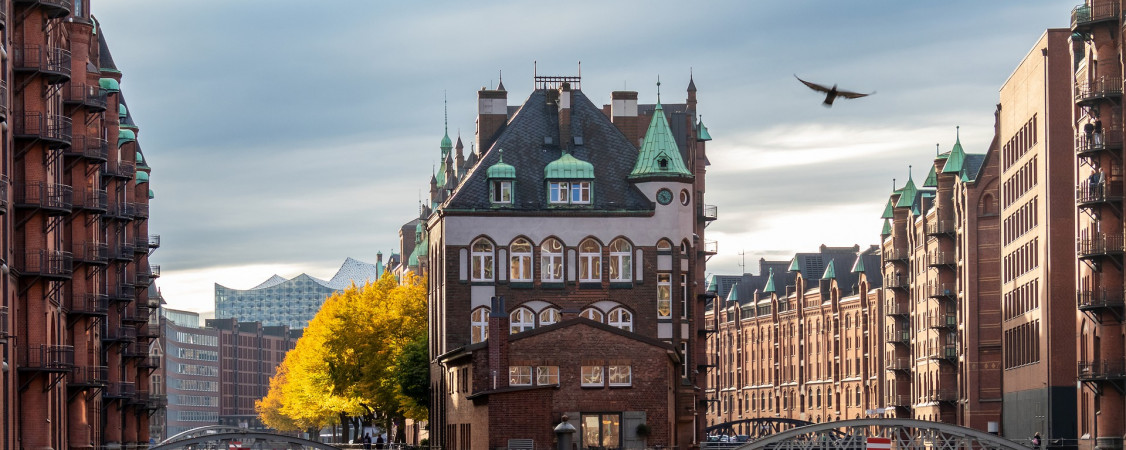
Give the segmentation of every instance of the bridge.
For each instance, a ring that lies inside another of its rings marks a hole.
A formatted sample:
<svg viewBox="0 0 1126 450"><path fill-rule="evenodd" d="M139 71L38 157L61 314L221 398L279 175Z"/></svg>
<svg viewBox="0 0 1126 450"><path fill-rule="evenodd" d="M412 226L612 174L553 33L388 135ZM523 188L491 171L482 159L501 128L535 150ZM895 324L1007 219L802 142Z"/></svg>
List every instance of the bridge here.
<svg viewBox="0 0 1126 450"><path fill-rule="evenodd" d="M337 447L297 437L271 433L260 430L250 430L242 428L223 425L209 425L189 430L173 436L149 448L148 450L167 450L191 448L199 444L217 444L211 447L227 449L234 442L241 443L243 447L254 448L250 443L269 443L268 447L273 448L280 444L286 447L313 448L323 450L341 450Z"/></svg>
<svg viewBox="0 0 1126 450"><path fill-rule="evenodd" d="M703 448L729 448L747 450L868 450L869 438L883 438L885 443L874 448L905 450L1030 450L1027 446L998 436L973 429L947 423L895 418L866 418L796 426L787 419L764 419L754 424L770 426L772 421L777 421L779 432L769 435L761 434L744 442L708 442ZM709 427L718 431L736 422Z"/></svg>

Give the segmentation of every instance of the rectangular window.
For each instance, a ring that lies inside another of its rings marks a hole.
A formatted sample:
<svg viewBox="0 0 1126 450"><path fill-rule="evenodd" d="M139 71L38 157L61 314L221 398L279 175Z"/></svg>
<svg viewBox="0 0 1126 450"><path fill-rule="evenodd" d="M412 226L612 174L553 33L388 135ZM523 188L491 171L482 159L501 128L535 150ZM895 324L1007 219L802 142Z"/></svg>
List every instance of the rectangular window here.
<svg viewBox="0 0 1126 450"><path fill-rule="evenodd" d="M536 385L559 385L559 366L537 366L537 376Z"/></svg>
<svg viewBox="0 0 1126 450"><path fill-rule="evenodd" d="M571 184L571 197L570 202L574 204L586 204L590 203L590 182L577 182Z"/></svg>
<svg viewBox="0 0 1126 450"><path fill-rule="evenodd" d="M549 253L545 252L541 254L541 277L543 282L563 282L563 253Z"/></svg>
<svg viewBox="0 0 1126 450"><path fill-rule="evenodd" d="M521 282L528 282L532 281L532 257L531 253L513 253L510 259L510 277L512 281Z"/></svg>
<svg viewBox="0 0 1126 450"><path fill-rule="evenodd" d="M665 273L659 273L657 276L657 304L658 318L662 318L666 319L671 318L671 274Z"/></svg>
<svg viewBox="0 0 1126 450"><path fill-rule="evenodd" d="M630 386L632 381L631 374L631 366L627 365L612 365L608 367L608 376L609 386Z"/></svg>
<svg viewBox="0 0 1126 450"><path fill-rule="evenodd" d="M588 387L600 387L604 385L603 374L603 366L581 366L581 386Z"/></svg>
<svg viewBox="0 0 1126 450"><path fill-rule="evenodd" d="M687 341L682 341L681 345L683 364L683 371L682 376L688 379L689 375L689 347Z"/></svg>
<svg viewBox="0 0 1126 450"><path fill-rule="evenodd" d="M508 181L494 180L492 188L492 203L512 203L512 182Z"/></svg>
<svg viewBox="0 0 1126 450"><path fill-rule="evenodd" d="M550 182L549 187L550 203L568 203L568 195L569 187L567 182Z"/></svg>
<svg viewBox="0 0 1126 450"><path fill-rule="evenodd" d="M532 384L532 366L510 366L509 371L509 384L513 386L523 386Z"/></svg>
<svg viewBox="0 0 1126 450"><path fill-rule="evenodd" d="M582 414L581 419L582 448L593 448L616 449L621 448L621 418L619 414Z"/></svg>
<svg viewBox="0 0 1126 450"><path fill-rule="evenodd" d="M680 279L682 294L680 316L681 319L687 319L690 305L689 300L689 294L687 274L681 274Z"/></svg>

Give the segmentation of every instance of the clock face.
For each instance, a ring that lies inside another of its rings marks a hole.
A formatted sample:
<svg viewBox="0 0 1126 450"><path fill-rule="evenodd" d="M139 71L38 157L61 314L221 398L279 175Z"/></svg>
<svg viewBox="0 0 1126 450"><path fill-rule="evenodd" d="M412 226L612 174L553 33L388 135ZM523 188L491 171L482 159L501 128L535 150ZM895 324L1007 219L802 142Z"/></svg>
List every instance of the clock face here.
<svg viewBox="0 0 1126 450"><path fill-rule="evenodd" d="M657 194L657 200L660 204L664 205L668 205L672 201L673 197L672 193L667 189L661 189Z"/></svg>

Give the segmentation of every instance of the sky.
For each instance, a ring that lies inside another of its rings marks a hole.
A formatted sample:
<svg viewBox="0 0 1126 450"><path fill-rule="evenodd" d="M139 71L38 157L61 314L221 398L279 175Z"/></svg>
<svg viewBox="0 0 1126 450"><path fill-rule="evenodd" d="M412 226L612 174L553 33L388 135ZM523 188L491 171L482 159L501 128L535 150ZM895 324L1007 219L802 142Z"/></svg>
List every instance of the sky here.
<svg viewBox="0 0 1126 450"><path fill-rule="evenodd" d="M664 103L683 103L690 75L698 88L698 110L709 130L706 203L718 206L719 218L706 230L720 250L707 264L709 273L758 272L758 259L784 260L819 247L878 244L881 213L891 191L905 182L911 165L917 183L924 179L937 147L948 152L958 134L967 153L984 153L992 137L999 88L1047 28L1067 27L1072 4L1039 0L998 2L960 0L935 2L809 0L788 2L708 1L435 2L224 0L97 0L91 4L123 77L122 93L139 128L138 139L152 169L150 232L163 238L151 260L163 268L157 284L171 309L213 310L215 283L246 290L277 274L288 278L304 273L327 280L349 256L369 263L398 249L398 227L415 217L440 153L446 106L450 137L474 141L477 90L504 81L510 105L520 105L532 91L534 74L576 76L581 66L583 91L598 105L609 103L611 90L637 90L640 103L655 103L658 76ZM822 96L801 85L794 77L875 95L822 108Z"/></svg>

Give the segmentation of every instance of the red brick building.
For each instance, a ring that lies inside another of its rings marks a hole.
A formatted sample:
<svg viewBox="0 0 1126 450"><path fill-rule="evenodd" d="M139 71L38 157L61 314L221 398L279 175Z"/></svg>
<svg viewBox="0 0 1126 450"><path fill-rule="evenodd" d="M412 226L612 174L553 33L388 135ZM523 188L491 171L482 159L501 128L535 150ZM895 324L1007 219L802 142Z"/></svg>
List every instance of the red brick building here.
<svg viewBox="0 0 1126 450"><path fill-rule="evenodd" d="M103 33L89 13L89 2L0 0L0 32L6 52L0 75L0 119L6 122L0 134L0 218L2 258L0 285L0 348L6 369L2 376L3 424L0 448L92 448L107 445L135 446L149 443L149 414L161 405L149 396L149 375L159 360L149 357L150 342L159 335L159 327L149 321L154 306L147 291L160 268L149 264L149 254L160 242L148 234L149 169L137 141L137 129L120 90L121 72L115 67Z"/></svg>
<svg viewBox="0 0 1126 450"><path fill-rule="evenodd" d="M429 274L432 403L429 439L449 449L494 448L521 441L539 449L554 448L552 429L565 415L574 423L580 448L656 446L687 448L699 441L703 426L703 377L696 375L704 347L699 330L703 312L704 265L716 247L704 239L704 224L715 218L714 209L703 204L706 130L696 117L696 86L690 81L685 104L638 105L636 92L615 92L611 104L599 109L584 95L579 77L536 77L536 88L521 106L508 106L505 88L478 91L477 150L467 157L445 136L442 145L444 165L432 181L431 201L413 235L416 244L405 266Z"/></svg>
<svg viewBox="0 0 1126 450"><path fill-rule="evenodd" d="M255 429L264 429L253 404L266 396L269 390L269 379L275 375L277 366L284 360L286 352L294 347L301 334L301 330L290 330L285 326L264 326L259 322L239 322L235 319L207 319L205 332L214 334L217 338L217 345L219 377L210 382L218 383L219 403L217 420L219 424Z"/></svg>

